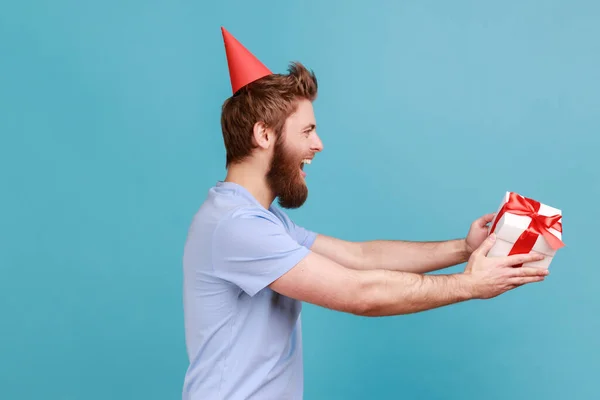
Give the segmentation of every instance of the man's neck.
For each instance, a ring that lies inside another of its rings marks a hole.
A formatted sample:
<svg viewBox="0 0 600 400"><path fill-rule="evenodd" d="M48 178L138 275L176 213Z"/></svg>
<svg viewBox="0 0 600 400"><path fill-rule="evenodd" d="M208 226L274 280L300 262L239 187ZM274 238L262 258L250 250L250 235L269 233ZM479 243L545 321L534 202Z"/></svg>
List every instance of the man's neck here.
<svg viewBox="0 0 600 400"><path fill-rule="evenodd" d="M269 208L274 199L274 197L268 185L264 174L251 166L242 164L237 165L233 165L229 167L225 178L225 182L232 182L244 187L265 209Z"/></svg>

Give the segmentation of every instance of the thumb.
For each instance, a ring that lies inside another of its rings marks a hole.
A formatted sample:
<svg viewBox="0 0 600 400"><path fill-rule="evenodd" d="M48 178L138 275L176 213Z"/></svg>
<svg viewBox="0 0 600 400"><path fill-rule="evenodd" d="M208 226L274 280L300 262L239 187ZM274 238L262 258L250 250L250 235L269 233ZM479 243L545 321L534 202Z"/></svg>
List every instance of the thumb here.
<svg viewBox="0 0 600 400"><path fill-rule="evenodd" d="M478 248L476 251L480 254L486 256L495 243L496 239L496 237L495 233L493 233L487 237Z"/></svg>

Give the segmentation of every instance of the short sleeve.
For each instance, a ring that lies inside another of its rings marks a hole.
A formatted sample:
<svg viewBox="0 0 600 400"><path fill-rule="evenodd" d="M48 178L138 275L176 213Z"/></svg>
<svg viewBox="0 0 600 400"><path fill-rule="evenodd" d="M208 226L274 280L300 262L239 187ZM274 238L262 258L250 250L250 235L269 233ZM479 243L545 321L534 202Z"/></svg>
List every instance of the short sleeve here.
<svg viewBox="0 0 600 400"><path fill-rule="evenodd" d="M305 247L310 249L315 240L317 236L316 232L311 231L307 229L296 224L287 214L277 207L273 206L272 210L284 223L287 227L289 231L291 236L301 245Z"/></svg>
<svg viewBox="0 0 600 400"><path fill-rule="evenodd" d="M310 252L307 248L298 243L286 230L282 223L273 216L259 211L255 212L246 212L221 221L214 231L212 257L215 275L238 286L248 294L252 296L290 270Z"/></svg>
<svg viewBox="0 0 600 400"><path fill-rule="evenodd" d="M316 233L309 230L296 224L291 220L292 227L292 231L298 243L305 247L310 249L316 238Z"/></svg>

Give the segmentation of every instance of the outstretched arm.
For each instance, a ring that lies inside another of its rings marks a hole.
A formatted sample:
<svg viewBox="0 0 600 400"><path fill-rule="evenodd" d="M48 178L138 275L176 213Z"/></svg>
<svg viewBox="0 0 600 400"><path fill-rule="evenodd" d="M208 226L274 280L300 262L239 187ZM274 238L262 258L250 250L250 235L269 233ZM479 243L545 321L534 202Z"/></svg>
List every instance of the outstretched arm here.
<svg viewBox="0 0 600 400"><path fill-rule="evenodd" d="M470 253L464 240L455 240L436 242L417 242L394 240L377 240L362 242L350 242L319 234L311 250L350 268L355 269L381 269L422 274L438 270L462 263L468 260Z"/></svg>
<svg viewBox="0 0 600 400"><path fill-rule="evenodd" d="M363 253L366 259L371 261L381 269L398 270L417 273L425 273L435 271L466 262L470 255L465 240L454 240L435 242L386 241L374 241L362 243Z"/></svg>
<svg viewBox="0 0 600 400"><path fill-rule="evenodd" d="M473 222L466 238L444 241L423 242L395 240L377 240L361 242L351 242L320 234L316 238L311 250L350 268L355 269L381 269L422 274L438 270L466 262L471 254L483 241L487 235L487 225L492 219L494 214L486 214Z"/></svg>
<svg viewBox="0 0 600 400"><path fill-rule="evenodd" d="M426 275L369 268L349 269L326 257L311 252L296 265L269 285L271 289L283 295L320 306L340 311L366 316L384 316L414 313L468 300L490 298L524 284L542 281L548 273L546 269L528 267L514 268L514 265L540 259L544 256L533 253L491 258L486 257L494 242L489 238L478 248L472 254L463 273L448 275Z"/></svg>

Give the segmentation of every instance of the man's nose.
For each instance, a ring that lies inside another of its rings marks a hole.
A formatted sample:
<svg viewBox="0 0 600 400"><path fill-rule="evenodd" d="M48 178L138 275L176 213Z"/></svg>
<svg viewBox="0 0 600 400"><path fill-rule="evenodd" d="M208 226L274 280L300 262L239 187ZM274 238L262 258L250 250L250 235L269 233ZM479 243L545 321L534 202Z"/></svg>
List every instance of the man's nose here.
<svg viewBox="0 0 600 400"><path fill-rule="evenodd" d="M313 137L312 149L316 152L321 152L323 149L323 144L320 138L316 132L315 133Z"/></svg>

